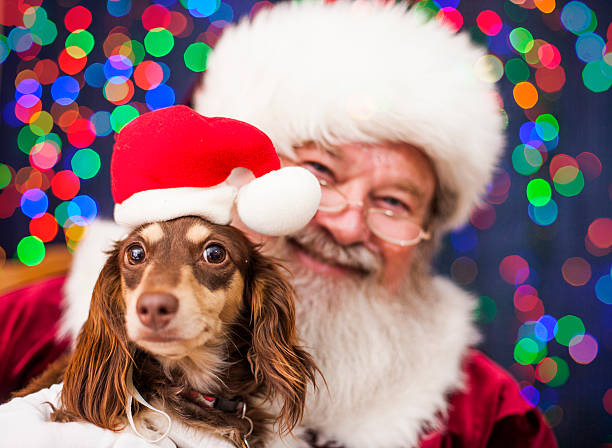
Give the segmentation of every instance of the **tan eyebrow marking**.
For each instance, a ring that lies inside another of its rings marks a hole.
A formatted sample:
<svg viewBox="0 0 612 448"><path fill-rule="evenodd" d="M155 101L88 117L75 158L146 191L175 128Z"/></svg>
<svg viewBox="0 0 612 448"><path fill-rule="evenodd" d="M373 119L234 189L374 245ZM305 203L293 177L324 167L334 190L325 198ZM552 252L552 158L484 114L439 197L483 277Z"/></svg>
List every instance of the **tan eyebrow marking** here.
<svg viewBox="0 0 612 448"><path fill-rule="evenodd" d="M162 240L165 234L164 230L159 223L153 223L148 226L140 230L139 233L149 244L154 244Z"/></svg>
<svg viewBox="0 0 612 448"><path fill-rule="evenodd" d="M210 235L210 229L204 225L200 224L195 224L190 227L186 233L186 239L195 244L201 243L203 241Z"/></svg>

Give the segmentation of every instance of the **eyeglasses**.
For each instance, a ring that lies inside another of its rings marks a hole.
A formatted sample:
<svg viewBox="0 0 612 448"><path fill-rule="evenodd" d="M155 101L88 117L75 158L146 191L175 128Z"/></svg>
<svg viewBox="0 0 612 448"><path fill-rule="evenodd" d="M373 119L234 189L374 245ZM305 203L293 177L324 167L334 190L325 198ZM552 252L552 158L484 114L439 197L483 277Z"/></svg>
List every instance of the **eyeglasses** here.
<svg viewBox="0 0 612 448"><path fill-rule="evenodd" d="M426 240L430 239L430 234L422 229L419 225L411 221L410 217L399 215L391 210L367 206L361 201L354 202L349 200L339 189L324 179L317 177L321 187L321 201L319 207L319 211L327 213L340 213L349 206L355 206L362 207L365 212L366 223L373 234L386 241L403 247L416 245L422 240Z"/></svg>

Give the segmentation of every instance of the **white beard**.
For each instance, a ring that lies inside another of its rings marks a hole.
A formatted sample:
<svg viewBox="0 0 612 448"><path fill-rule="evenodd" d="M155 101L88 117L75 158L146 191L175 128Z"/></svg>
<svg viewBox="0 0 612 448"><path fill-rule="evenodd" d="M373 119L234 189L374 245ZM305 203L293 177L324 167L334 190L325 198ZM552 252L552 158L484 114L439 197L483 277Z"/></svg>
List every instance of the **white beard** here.
<svg viewBox="0 0 612 448"><path fill-rule="evenodd" d="M463 386L461 361L468 347L478 341L478 335L471 321L475 299L444 278L408 279L400 293L392 294L378 284L373 277L362 281L351 279L340 281L316 274L290 261L297 294L297 323L304 346L313 356L325 378L328 387L321 380L316 391L310 390L302 428L295 431L298 436L306 427L319 433L318 444L333 441L348 448L403 447L415 446L421 436L439 425L439 419L447 412L447 395ZM274 446L305 446L296 440L288 437Z"/></svg>

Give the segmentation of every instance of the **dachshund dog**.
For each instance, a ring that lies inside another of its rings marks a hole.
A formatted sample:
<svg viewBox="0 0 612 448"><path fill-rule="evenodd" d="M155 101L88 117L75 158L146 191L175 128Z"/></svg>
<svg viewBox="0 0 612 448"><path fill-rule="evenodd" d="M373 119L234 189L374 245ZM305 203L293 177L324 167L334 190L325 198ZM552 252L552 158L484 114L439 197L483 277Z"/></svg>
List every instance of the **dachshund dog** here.
<svg viewBox="0 0 612 448"><path fill-rule="evenodd" d="M158 435L165 432L168 425L188 428L191 433L213 435L230 441L237 446L262 447L276 422L281 433L289 433L302 417L308 383L314 384L318 370L308 353L299 348L295 325L294 291L285 278L282 266L264 255L236 227L213 224L201 218L189 216L140 226L115 245L96 283L88 317L64 372L60 405L51 413L54 421L87 421L104 428L119 430L127 426L127 418L135 430L132 415L143 431ZM261 406L264 401L274 402L279 414L273 415ZM148 411L149 403L157 412Z"/></svg>

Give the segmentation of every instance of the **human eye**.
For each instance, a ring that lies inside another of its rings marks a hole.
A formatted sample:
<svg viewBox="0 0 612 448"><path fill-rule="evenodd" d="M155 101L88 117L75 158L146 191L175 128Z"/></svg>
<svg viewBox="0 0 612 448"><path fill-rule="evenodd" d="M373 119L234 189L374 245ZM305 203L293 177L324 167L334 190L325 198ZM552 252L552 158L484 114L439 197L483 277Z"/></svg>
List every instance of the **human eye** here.
<svg viewBox="0 0 612 448"><path fill-rule="evenodd" d="M301 163L302 166L312 172L316 177L330 181L335 181L335 176L333 172L330 168L323 164L319 162L315 161L305 161Z"/></svg>
<svg viewBox="0 0 612 448"><path fill-rule="evenodd" d="M402 216L411 214L412 208L406 201L394 196L386 195L381 195L373 197L373 207L387 210L391 212L395 215Z"/></svg>

